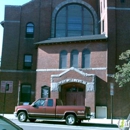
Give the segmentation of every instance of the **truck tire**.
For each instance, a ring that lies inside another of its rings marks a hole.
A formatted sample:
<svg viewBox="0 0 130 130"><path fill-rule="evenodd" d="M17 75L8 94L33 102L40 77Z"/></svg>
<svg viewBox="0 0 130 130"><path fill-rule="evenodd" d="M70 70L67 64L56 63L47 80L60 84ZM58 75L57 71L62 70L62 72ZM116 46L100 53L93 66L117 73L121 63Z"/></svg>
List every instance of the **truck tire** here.
<svg viewBox="0 0 130 130"><path fill-rule="evenodd" d="M19 113L18 116L18 120L21 122L26 122L27 120L27 116L26 112L23 112L23 111Z"/></svg>
<svg viewBox="0 0 130 130"><path fill-rule="evenodd" d="M69 125L74 125L76 123L76 119L75 115L71 114L70 114L66 116L66 124Z"/></svg>

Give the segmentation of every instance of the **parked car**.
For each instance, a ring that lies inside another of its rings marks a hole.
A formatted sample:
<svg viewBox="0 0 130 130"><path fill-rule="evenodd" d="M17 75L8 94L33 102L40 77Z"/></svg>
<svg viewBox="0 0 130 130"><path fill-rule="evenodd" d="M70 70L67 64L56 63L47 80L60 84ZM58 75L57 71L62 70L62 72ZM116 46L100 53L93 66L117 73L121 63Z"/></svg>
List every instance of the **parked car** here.
<svg viewBox="0 0 130 130"><path fill-rule="evenodd" d="M23 129L8 119L0 115L0 130L23 130Z"/></svg>
<svg viewBox="0 0 130 130"><path fill-rule="evenodd" d="M90 107L82 106L67 106L63 105L62 101L59 99L49 98L45 99L41 98L42 99L39 99L30 105L26 105L16 106L15 109L14 115L17 117L20 122L26 122L28 118L31 122L33 122L37 119L61 119L59 120L64 119L66 122L66 124L71 125L75 124L76 123L81 123L81 121L86 119L89 120L90 120Z"/></svg>

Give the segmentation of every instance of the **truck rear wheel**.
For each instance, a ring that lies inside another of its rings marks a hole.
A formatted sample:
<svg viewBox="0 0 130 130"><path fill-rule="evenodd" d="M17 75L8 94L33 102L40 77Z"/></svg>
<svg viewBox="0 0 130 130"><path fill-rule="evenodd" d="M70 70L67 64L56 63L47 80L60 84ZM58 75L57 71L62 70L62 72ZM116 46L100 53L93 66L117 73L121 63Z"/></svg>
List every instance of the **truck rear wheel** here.
<svg viewBox="0 0 130 130"><path fill-rule="evenodd" d="M18 115L18 120L21 122L26 122L27 120L27 116L26 112L20 112Z"/></svg>
<svg viewBox="0 0 130 130"><path fill-rule="evenodd" d="M66 124L69 125L74 125L76 121L76 119L75 115L71 114L70 114L66 116Z"/></svg>

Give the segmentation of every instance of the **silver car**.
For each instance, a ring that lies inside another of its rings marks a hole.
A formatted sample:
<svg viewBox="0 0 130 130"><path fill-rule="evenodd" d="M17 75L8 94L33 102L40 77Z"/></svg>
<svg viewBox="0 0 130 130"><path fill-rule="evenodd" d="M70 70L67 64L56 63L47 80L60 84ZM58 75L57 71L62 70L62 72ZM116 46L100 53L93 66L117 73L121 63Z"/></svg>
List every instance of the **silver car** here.
<svg viewBox="0 0 130 130"><path fill-rule="evenodd" d="M23 129L8 119L0 115L0 130L23 130Z"/></svg>

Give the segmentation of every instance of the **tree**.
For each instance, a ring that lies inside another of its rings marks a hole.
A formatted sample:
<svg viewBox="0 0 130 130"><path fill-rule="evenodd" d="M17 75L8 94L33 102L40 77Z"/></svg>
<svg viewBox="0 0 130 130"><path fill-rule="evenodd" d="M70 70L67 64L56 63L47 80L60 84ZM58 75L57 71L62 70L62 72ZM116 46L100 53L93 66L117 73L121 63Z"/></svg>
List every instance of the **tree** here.
<svg viewBox="0 0 130 130"><path fill-rule="evenodd" d="M130 50L128 50L126 51L120 54L122 55L119 56L119 60L121 60L125 62L121 65L116 65L117 72L116 72L114 77L116 82L119 84L119 87L123 87L126 83L130 82Z"/></svg>

